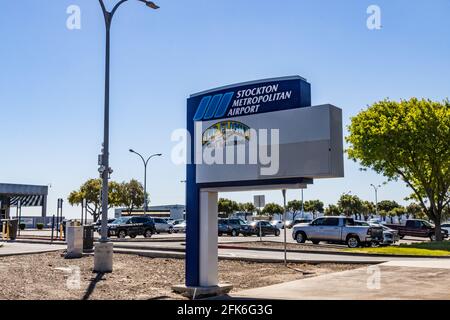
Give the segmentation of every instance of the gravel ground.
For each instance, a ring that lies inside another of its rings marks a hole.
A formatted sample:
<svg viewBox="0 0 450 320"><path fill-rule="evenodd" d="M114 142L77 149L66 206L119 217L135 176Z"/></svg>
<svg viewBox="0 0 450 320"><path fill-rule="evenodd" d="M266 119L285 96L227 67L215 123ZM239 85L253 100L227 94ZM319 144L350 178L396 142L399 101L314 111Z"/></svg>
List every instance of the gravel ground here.
<svg viewBox="0 0 450 320"><path fill-rule="evenodd" d="M92 272L93 262L93 256L87 256L80 259L68 260L62 258L60 253L51 253L5 257L0 257L0 280L2 284L0 291L0 299L45 300L71 299L75 300L86 299L185 299L171 290L171 285L184 283L184 260L142 257L135 255L114 254L114 272L100 277ZM280 264L252 263L235 261L219 261L219 274L220 282L229 282L235 285L233 291L269 285L334 272L352 269L363 266L357 265L322 264L318 265L298 264L291 264L289 268L285 268Z"/></svg>

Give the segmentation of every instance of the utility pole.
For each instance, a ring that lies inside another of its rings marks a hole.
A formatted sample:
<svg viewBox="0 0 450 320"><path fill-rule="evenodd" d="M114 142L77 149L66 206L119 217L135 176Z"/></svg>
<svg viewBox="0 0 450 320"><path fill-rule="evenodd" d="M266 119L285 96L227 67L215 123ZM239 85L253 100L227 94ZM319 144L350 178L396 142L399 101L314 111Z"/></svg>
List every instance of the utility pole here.
<svg viewBox="0 0 450 320"><path fill-rule="evenodd" d="M287 243L286 218L286 189L282 189L283 201L283 210L284 208L283 221L284 239L284 263L286 267L287 265Z"/></svg>
<svg viewBox="0 0 450 320"><path fill-rule="evenodd" d="M377 194L378 192L378 188L382 187L381 186L381 185L376 186L373 184L370 185L374 188L375 194L375 198L376 214L378 218L378 198Z"/></svg>

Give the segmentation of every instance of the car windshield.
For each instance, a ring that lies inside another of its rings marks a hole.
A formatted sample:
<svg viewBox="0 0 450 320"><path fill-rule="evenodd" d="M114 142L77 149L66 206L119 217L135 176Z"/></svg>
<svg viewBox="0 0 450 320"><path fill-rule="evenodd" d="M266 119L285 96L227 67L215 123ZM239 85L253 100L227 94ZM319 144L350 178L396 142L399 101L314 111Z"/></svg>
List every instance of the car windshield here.
<svg viewBox="0 0 450 320"><path fill-rule="evenodd" d="M111 223L114 224L126 224L127 222L130 218L119 218L115 220Z"/></svg>
<svg viewBox="0 0 450 320"><path fill-rule="evenodd" d="M422 221L423 225L427 226L428 227L433 227L435 226L426 221Z"/></svg>

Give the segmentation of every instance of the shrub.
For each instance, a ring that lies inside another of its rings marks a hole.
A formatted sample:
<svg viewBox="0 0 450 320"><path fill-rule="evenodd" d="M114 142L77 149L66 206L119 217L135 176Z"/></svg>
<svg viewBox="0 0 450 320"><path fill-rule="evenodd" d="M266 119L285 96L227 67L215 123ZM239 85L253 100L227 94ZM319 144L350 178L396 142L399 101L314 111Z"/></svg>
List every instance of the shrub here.
<svg viewBox="0 0 450 320"><path fill-rule="evenodd" d="M19 226L20 230L25 230L26 224L24 223L20 223Z"/></svg>
<svg viewBox="0 0 450 320"><path fill-rule="evenodd" d="M42 223L37 223L36 226L38 230L42 230L44 228L44 224Z"/></svg>

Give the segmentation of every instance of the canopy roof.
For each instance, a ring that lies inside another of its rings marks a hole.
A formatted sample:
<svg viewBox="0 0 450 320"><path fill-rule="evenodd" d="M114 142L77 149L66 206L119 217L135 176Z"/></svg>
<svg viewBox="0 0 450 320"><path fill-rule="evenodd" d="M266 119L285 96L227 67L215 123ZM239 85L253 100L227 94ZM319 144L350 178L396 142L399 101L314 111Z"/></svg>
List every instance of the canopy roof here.
<svg viewBox="0 0 450 320"><path fill-rule="evenodd" d="M29 185L13 184L4 184L0 183L0 199L9 199L9 206L17 206L20 200L20 205L24 207L37 206L43 206L45 202L45 199L48 194L48 186Z"/></svg>

